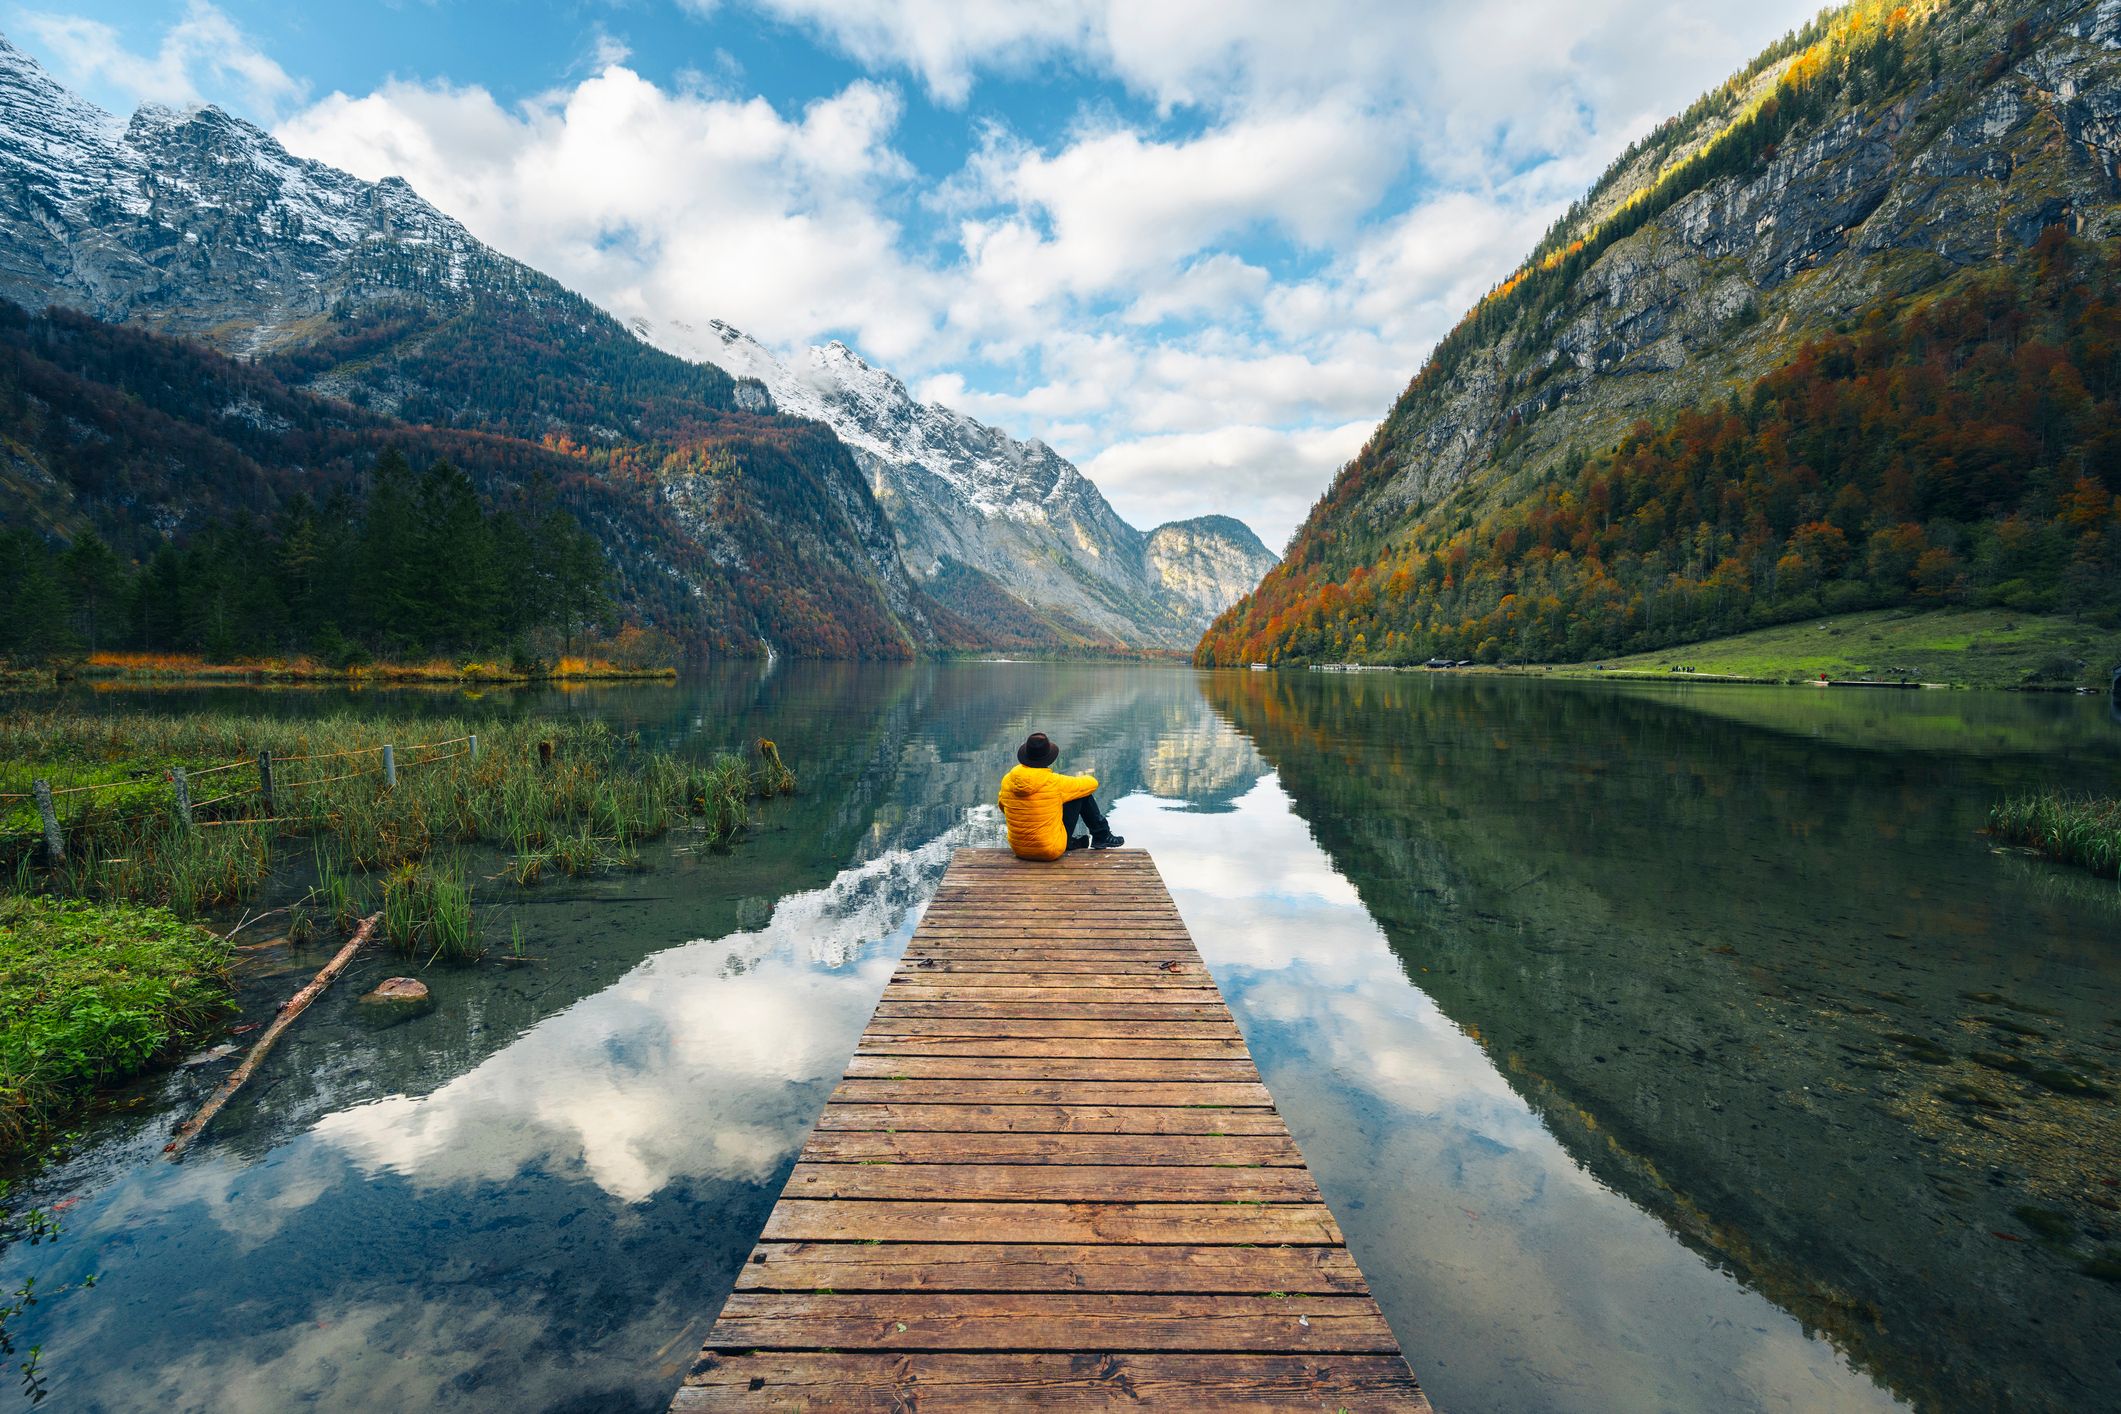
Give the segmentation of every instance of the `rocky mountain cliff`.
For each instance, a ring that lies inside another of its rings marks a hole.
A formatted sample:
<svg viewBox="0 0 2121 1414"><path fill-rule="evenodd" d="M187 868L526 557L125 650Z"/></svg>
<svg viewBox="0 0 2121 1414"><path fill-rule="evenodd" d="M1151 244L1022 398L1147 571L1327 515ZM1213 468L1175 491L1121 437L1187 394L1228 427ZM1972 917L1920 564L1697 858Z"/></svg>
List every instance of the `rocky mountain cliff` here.
<svg viewBox="0 0 2121 1414"><path fill-rule="evenodd" d="M1043 636L1060 645L1191 648L1208 622L1258 581L1276 559L1245 525L1229 517L1207 517L1140 532L1117 515L1092 482L1039 440L1022 441L939 404L917 402L895 375L873 367L839 341L813 348L796 365L784 362L750 336L717 320L700 331L676 322L660 325L635 324L644 339L762 385L779 411L825 423L850 448L893 527L906 568L939 602L969 617L990 621L998 609L1034 642Z"/></svg>
<svg viewBox="0 0 2121 1414"><path fill-rule="evenodd" d="M1898 5L1859 0L1792 36L1634 147L1434 351L1362 452L1340 474L1278 568L1204 640L1200 656L1215 661L1292 657L1581 656L1875 603L1970 598L2089 613L2109 606L2070 583L2103 573L2111 527L2085 502L2095 545L2085 559L2070 497L2110 498L2121 482L2107 455L2083 453L2103 437L2092 405L2071 405L2069 425L2023 426L2003 392L2039 381L2013 363L2022 337L2053 348L2101 399L2105 340L2082 303L2105 299L2121 214L2121 7L2112 0ZM2011 567L2011 517L2054 541L2047 571ZM1945 442L1984 421L1998 424L1987 450ZM1969 462L1998 467L1969 490Z"/></svg>
<svg viewBox="0 0 2121 1414"><path fill-rule="evenodd" d="M0 40L0 296L36 311L53 304L252 359L275 390L337 400L302 404L304 426L332 419L386 437L392 425L502 439L469 459L490 479L546 474L554 460L632 501L629 513L588 515L615 564L627 608L684 640L723 651L899 655L977 638L977 630L936 607L903 570L887 523L848 452L824 429L769 413L763 390L650 347L588 301L481 244L397 179L368 183L289 154L267 134L214 108L141 110L125 123L71 96L17 49ZM53 484L59 521L97 523L119 544L142 522L181 536L193 507L223 498L176 443L227 430L188 406L174 421L129 429L142 464L121 501L66 483L73 457L58 454L22 479ZM231 376L208 359L178 381L216 387ZM266 460L268 489L301 469L277 449ZM49 441L41 422L9 428L24 450ZM100 408L123 376L71 393Z"/></svg>

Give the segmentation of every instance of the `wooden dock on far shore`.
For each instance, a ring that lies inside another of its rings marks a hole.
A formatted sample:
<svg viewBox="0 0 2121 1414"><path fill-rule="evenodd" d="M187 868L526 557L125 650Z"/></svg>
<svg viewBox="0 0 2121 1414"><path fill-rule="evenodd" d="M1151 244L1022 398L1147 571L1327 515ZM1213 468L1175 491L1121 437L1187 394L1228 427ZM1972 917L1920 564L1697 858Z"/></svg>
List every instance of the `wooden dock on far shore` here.
<svg viewBox="0 0 2121 1414"><path fill-rule="evenodd" d="M1067 1409L1429 1411L1425 1400L1146 851L1078 852L1052 864L1024 864L1003 850L958 850L672 1407L674 1411Z"/></svg>

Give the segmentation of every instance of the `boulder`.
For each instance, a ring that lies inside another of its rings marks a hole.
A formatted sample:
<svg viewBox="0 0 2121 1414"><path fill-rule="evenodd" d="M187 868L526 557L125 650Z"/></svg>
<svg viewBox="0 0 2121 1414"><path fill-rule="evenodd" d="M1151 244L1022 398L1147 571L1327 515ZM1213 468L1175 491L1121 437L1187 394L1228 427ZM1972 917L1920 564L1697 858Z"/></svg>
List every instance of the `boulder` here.
<svg viewBox="0 0 2121 1414"><path fill-rule="evenodd" d="M360 999L365 1002L388 1002L392 1003L423 1002L430 998L429 988L417 979L405 977L386 978L375 988Z"/></svg>

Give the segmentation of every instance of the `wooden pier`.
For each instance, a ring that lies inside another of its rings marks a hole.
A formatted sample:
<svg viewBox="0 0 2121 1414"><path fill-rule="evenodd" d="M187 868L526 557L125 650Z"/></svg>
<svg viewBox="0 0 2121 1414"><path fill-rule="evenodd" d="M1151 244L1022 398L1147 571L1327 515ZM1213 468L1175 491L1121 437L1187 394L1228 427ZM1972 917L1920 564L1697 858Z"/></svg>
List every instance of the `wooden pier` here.
<svg viewBox="0 0 2121 1414"><path fill-rule="evenodd" d="M1429 1411L1421 1393L1147 853L1137 850L1075 853L1054 864L1024 864L1002 849L958 851L673 1406L674 1411L1091 1409Z"/></svg>

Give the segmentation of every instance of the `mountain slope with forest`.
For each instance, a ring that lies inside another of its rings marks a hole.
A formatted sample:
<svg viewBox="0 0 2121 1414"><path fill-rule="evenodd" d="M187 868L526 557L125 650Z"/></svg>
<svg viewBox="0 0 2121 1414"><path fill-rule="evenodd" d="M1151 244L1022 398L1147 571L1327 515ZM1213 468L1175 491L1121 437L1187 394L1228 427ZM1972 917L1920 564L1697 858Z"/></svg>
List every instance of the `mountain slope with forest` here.
<svg viewBox="0 0 2121 1414"><path fill-rule="evenodd" d="M807 480L803 457L846 456L818 427L743 415L719 440L697 444L708 470L647 495L640 480L611 476L565 449L499 434L409 424L289 386L266 365L235 360L194 343L104 323L58 307L38 316L0 301L0 522L51 543L79 544L90 531L122 558L148 567L159 555L248 541L260 549L341 498L359 498L377 460L392 450L422 468L444 461L464 471L493 504L542 519L557 510L590 532L600 548L618 615L710 651L747 656L764 640L801 655L851 657L908 651L905 629L863 582L835 572L835 557L865 529ZM221 638L243 653L287 650L296 644L266 638L281 616L246 614L231 599L218 608L244 625ZM462 632L414 635L409 625L378 624L371 645L384 652L407 640L458 643ZM726 488L769 457L777 460L744 497ZM139 648L204 648L203 631L180 640L142 640ZM783 568L790 543L815 566L808 582L792 583L802 562ZM319 566L319 574L349 576L361 568L350 561ZM40 630L15 646L61 642Z"/></svg>
<svg viewBox="0 0 2121 1414"><path fill-rule="evenodd" d="M371 184L289 154L268 135L213 108L144 108L125 123L71 96L0 39L0 296L36 312L51 304L82 314L11 322L3 352L15 391L13 480L38 494L0 506L0 518L66 538L85 525L128 548L145 534L181 540L237 505L263 515L311 478L349 475L386 443L461 458L485 491L507 497L542 477L570 488L618 574L621 605L634 620L718 652L891 657L979 638L976 629L935 606L904 574L885 518L845 448L823 427L771 414L762 389L650 347L588 301L480 243L394 178Z"/></svg>
<svg viewBox="0 0 2121 1414"><path fill-rule="evenodd" d="M1971 602L2108 619L2121 613L2121 406L2121 8L2110 3L1890 5L1861 0L1798 32L1632 148L1434 351L1372 438L1314 508L1284 563L1210 629L1196 653L1201 662L1590 658L1855 608Z"/></svg>

